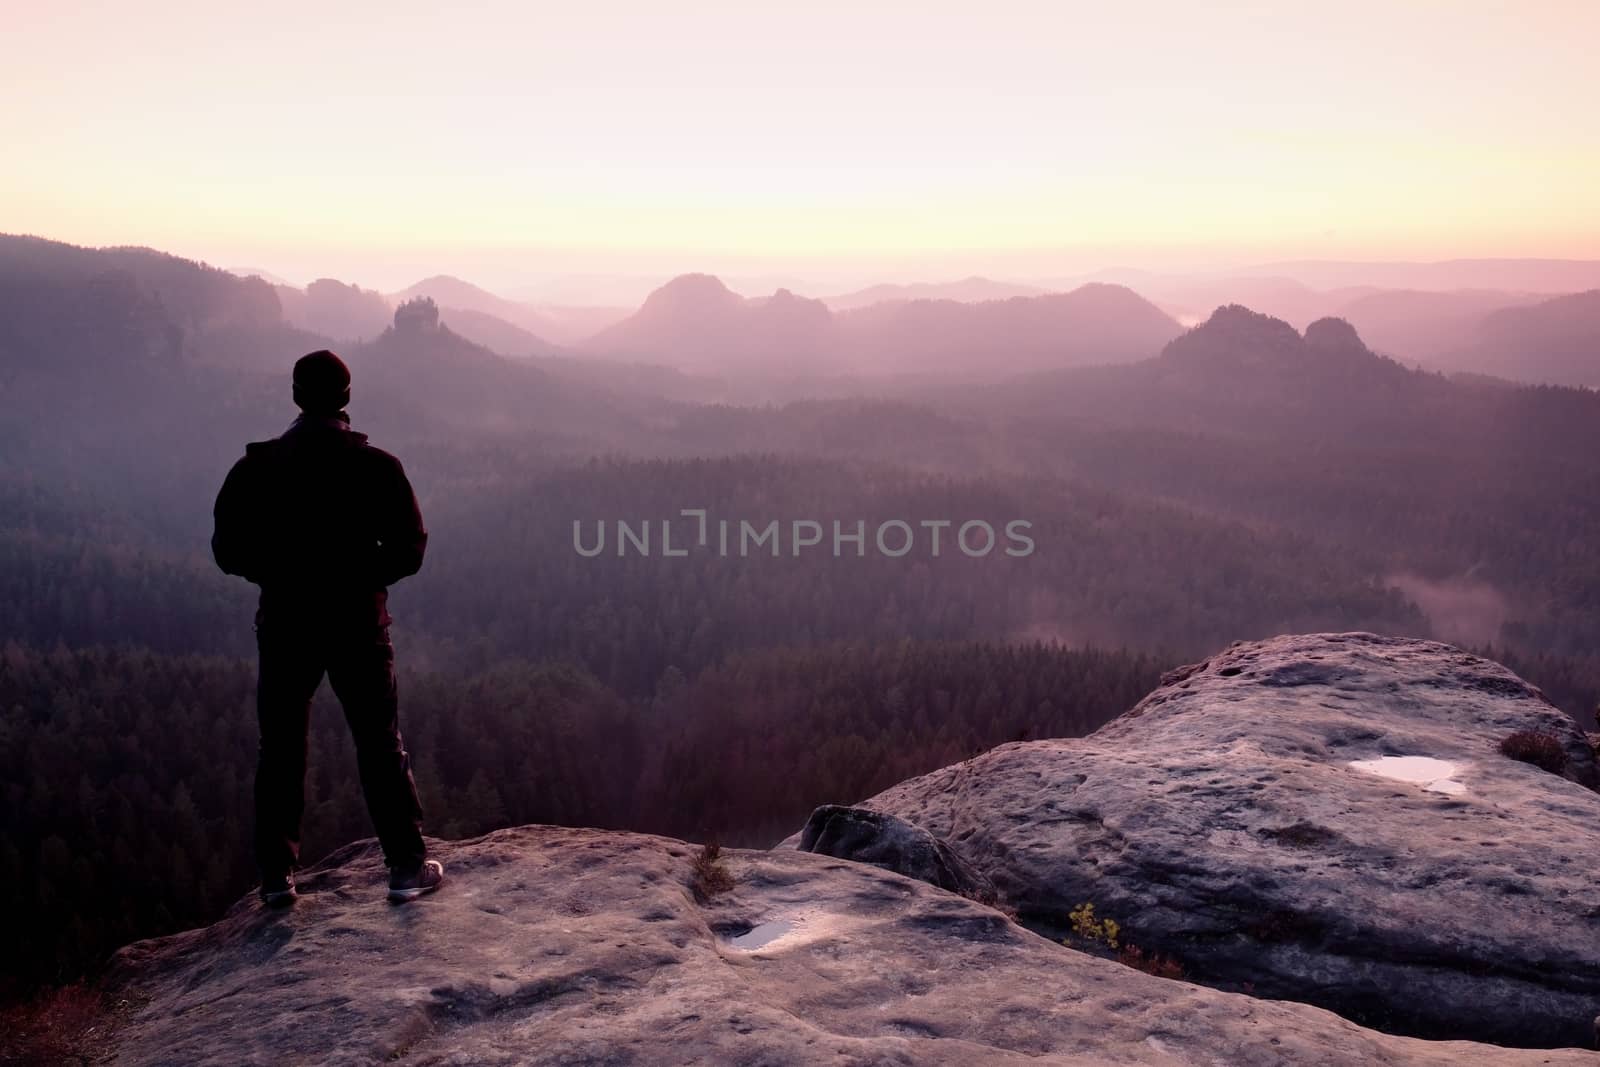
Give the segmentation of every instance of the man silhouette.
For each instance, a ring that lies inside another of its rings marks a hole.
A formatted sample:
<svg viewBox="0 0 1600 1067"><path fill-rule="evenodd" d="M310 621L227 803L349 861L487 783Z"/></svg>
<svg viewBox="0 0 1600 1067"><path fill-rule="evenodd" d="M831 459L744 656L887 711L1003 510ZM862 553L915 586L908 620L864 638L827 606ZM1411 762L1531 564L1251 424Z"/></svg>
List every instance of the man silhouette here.
<svg viewBox="0 0 1600 1067"><path fill-rule="evenodd" d="M338 356L324 349L299 358L293 369L293 398L302 413L281 437L251 444L229 473L215 503L212 551L220 568L260 586L256 625L259 662L257 701L260 743L255 790L255 851L265 905L293 904L303 808L310 706L313 695L327 673L354 738L363 793L390 871L388 898L400 903L436 889L444 877L441 863L426 858L419 801L399 728L393 647L388 636L387 587L421 568L427 537L415 497L399 461L349 428L350 373Z"/></svg>

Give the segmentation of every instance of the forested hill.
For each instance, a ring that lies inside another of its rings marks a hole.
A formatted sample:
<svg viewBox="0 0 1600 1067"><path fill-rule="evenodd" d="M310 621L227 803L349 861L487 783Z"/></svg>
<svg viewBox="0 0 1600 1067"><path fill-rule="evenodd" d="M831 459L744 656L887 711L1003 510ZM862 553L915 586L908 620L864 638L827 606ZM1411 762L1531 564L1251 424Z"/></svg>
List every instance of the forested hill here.
<svg viewBox="0 0 1600 1067"><path fill-rule="evenodd" d="M1318 319L1301 334L1283 321L1230 305L1170 343L1158 356L1133 364L1065 370L1020 378L983 389L927 393L927 398L946 406L971 407L1000 416L1072 417L1102 423L1196 432L1221 437L1313 442L1331 450L1360 447L1406 450L1426 447L1469 464L1507 455L1538 456L1569 469L1584 462L1583 447L1600 445L1600 396L1584 389L1469 383L1409 367L1370 351L1350 324L1338 319Z"/></svg>
<svg viewBox="0 0 1600 1067"><path fill-rule="evenodd" d="M1143 297L1122 286L1089 283L1066 293L1040 293L973 302L944 299L892 299L835 313L824 301L798 296L784 288L762 298L742 298L713 276L688 273L654 290L636 312L582 343L585 351L626 354L734 376L816 379L830 376L941 375L970 380L1035 370L1143 359L1182 331L1177 322Z"/></svg>

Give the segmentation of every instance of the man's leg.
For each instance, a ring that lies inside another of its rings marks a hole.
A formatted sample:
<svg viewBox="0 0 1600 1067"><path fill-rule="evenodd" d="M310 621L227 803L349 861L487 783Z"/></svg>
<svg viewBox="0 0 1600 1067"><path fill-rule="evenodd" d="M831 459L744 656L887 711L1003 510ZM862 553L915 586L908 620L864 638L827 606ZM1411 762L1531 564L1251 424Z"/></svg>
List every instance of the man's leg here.
<svg viewBox="0 0 1600 1067"><path fill-rule="evenodd" d="M259 666L257 698L260 741L255 789L255 853L263 882L289 875L297 863L303 812L309 719L312 698L323 676L323 667L313 640L291 621L264 619L258 614L257 627Z"/></svg>
<svg viewBox="0 0 1600 1067"><path fill-rule="evenodd" d="M398 724L398 705L393 648L385 625L337 640L329 666L330 682L342 705L357 751L359 772L367 805L389 867L410 872L420 867L427 854L421 833L422 811Z"/></svg>

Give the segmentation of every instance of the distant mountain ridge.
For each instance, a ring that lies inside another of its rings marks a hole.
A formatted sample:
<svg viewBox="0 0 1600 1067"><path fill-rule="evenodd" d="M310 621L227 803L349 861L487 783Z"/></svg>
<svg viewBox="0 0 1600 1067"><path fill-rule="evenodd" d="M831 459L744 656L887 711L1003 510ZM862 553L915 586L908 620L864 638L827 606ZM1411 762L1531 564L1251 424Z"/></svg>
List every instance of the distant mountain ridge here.
<svg viewBox="0 0 1600 1067"><path fill-rule="evenodd" d="M420 295L433 299L457 334L508 357L555 354L559 349L540 335L512 320L516 318L550 324L532 308L505 299L449 276L438 276L418 283L394 297L329 278L316 279L302 290L289 285L275 285L284 317L294 325L344 344L374 339L389 326L395 306Z"/></svg>
<svg viewBox="0 0 1600 1067"><path fill-rule="evenodd" d="M1481 318L1467 343L1443 358L1458 369L1516 379L1586 387L1600 387L1600 289L1554 297L1536 304L1501 308Z"/></svg>
<svg viewBox="0 0 1600 1067"><path fill-rule="evenodd" d="M905 371L954 373L1013 374L1060 367L1132 362L1153 354L1183 330L1175 320L1128 287L1093 282L1069 292L968 304L945 300L882 304L842 314L841 322L852 340L851 350L863 363Z"/></svg>
<svg viewBox="0 0 1600 1067"><path fill-rule="evenodd" d="M449 275L436 275L390 296L326 277L301 288L268 282L257 270L226 271L145 248L81 248L36 237L0 237L0 278L12 287L13 303L80 301L92 280L99 307L121 306L129 322L168 320L178 333L169 337L157 329L133 348L147 353L180 351L188 362L250 366L269 359L277 347L354 344L381 334L397 300L429 294L454 332L504 355L522 358L560 356L559 338L578 345L577 351L671 365L702 375L745 373L846 382L853 375L1001 377L1083 365L1138 362L1179 336L1183 329L1157 303L1198 324L1197 308L1241 304L1302 328L1328 316L1347 320L1371 348L1408 364L1524 382L1592 386L1600 383L1599 287L1542 300L1533 288L1381 288L1366 284L1316 291L1307 282L1352 280L1340 272L1363 264L1309 264L1323 271L1274 274L1191 276L1101 272L1126 279L1145 293L1106 283L992 300L925 298L935 292L971 297L1025 287L975 276L955 282L874 287L831 300L892 298L845 309L784 290L747 300L710 275L686 275L656 289L634 313L618 320L620 309L575 309L551 314ZM1600 274L1600 262L1544 260L1465 260L1439 264L1375 264L1377 280L1435 284L1466 280L1552 284ZM56 318L86 329L89 311L63 311ZM45 343L42 337L18 343L29 349Z"/></svg>
<svg viewBox="0 0 1600 1067"><path fill-rule="evenodd" d="M1338 317L1351 323L1373 348L1409 363L1423 363L1443 369L1475 371L1483 364L1479 357L1462 361L1456 356L1484 340L1481 328L1487 317L1503 309L1537 303L1544 297L1532 289L1388 287L1365 284L1316 289L1288 275L1239 275L1195 278L1153 276L1129 281L1131 286L1186 324L1198 324L1212 308L1236 304L1276 317L1299 329L1323 317ZM1531 381L1571 382L1569 378L1537 378L1531 369L1520 373L1510 363L1498 365L1495 372Z"/></svg>
<svg viewBox="0 0 1600 1067"><path fill-rule="evenodd" d="M1006 299L1018 296L1039 296L1051 291L1040 286L999 281L979 276L972 276L956 281L939 283L879 284L841 294L821 298L834 311L848 310L891 301L916 300L951 300L967 303Z"/></svg>
<svg viewBox="0 0 1600 1067"><path fill-rule="evenodd" d="M1484 318L1502 309L1537 302L1540 298L1536 294L1493 289L1464 289L1445 291L1402 289L1378 289L1342 305L1336 312L1356 325L1374 348L1409 361L1435 362L1472 341Z"/></svg>
<svg viewBox="0 0 1600 1067"><path fill-rule="evenodd" d="M273 350L314 347L322 338L297 329L284 319L278 295L270 283L148 248L128 247L92 249L30 236L0 235L0 380L24 367L55 373L94 369L101 375L120 377L135 369L172 371L195 366L254 367Z"/></svg>
<svg viewBox="0 0 1600 1067"><path fill-rule="evenodd" d="M131 283L142 293L160 302L174 322L189 330L225 325L259 325L278 321L282 310L270 284L258 278L241 278L228 271L149 248L131 247L88 248L37 237L0 234L0 282L68 284L116 276Z"/></svg>
<svg viewBox="0 0 1600 1067"><path fill-rule="evenodd" d="M1218 308L1205 322L1178 335L1151 358L1119 364L1053 370L986 387L969 401L987 410L1021 412L1175 433L1221 434L1230 437L1345 440L1378 433L1429 434L1432 406L1464 397L1469 386L1452 384L1440 375L1414 370L1370 350L1350 323L1330 317L1314 321L1303 333L1281 320L1235 304ZM1451 421L1442 426L1453 434L1461 428Z"/></svg>
<svg viewBox="0 0 1600 1067"><path fill-rule="evenodd" d="M1287 261L1265 265L1261 270L1289 276L1311 287L1324 289L1355 285L1385 288L1445 291L1463 289L1495 289L1554 294L1600 288L1600 259L1508 258L1469 258L1435 261L1335 261L1313 260Z"/></svg>
<svg viewBox="0 0 1600 1067"><path fill-rule="evenodd" d="M1303 334L1285 321L1240 305L1229 305L1216 309L1206 322L1182 334L1166 346L1156 362L1173 365L1201 363L1235 372L1253 368L1259 371L1325 365L1331 357L1377 372L1414 374L1395 361L1371 351L1352 324L1341 318L1324 317L1309 323Z"/></svg>
<svg viewBox="0 0 1600 1067"><path fill-rule="evenodd" d="M832 370L833 318L826 305L779 290L766 299L747 300L729 289L716 277L706 274L680 275L652 292L634 314L604 329L581 345L583 349L604 354L645 358L694 371L729 371L779 363L799 363L817 370Z"/></svg>
<svg viewBox="0 0 1600 1067"><path fill-rule="evenodd" d="M301 289L282 284L275 285L284 316L296 326L340 341L374 338L389 325L392 315L391 302L380 293L328 278L320 278Z"/></svg>
<svg viewBox="0 0 1600 1067"><path fill-rule="evenodd" d="M259 278L275 286L292 286L291 282L279 275L261 268L247 267L232 267L226 269L231 273L243 278L249 278L254 277Z"/></svg>
<svg viewBox="0 0 1600 1067"><path fill-rule="evenodd" d="M1239 304L1302 329L1319 318L1338 317L1352 324L1374 351L1448 372L1487 375L1536 384L1594 384L1585 335L1521 337L1513 324L1541 332L1540 315L1490 319L1499 311L1538 304L1565 284L1593 282L1582 289L1600 289L1600 260L1468 259L1427 263L1299 261L1263 265L1236 273L1167 274L1133 270L1104 270L1052 288L974 276L948 282L884 283L819 299L837 317L868 311L870 318L828 328L815 307L797 318L751 316L743 326L733 324L711 291L706 306L681 314L710 316L700 324L671 325L667 316L654 317L654 326L617 327L644 308L580 307L548 308L500 296L451 275L435 275L384 299L392 303L424 293L434 298L458 332L507 356L558 355L561 345L678 363L701 374L750 369L750 360L739 353L755 347L799 374L849 375L851 359L894 374L943 373L942 361L960 361L960 350L983 351L972 324L922 307L904 317L940 322L940 326L901 325L913 335L921 328L940 337L910 339L934 351L920 359L891 360L868 334L869 319L888 320L890 305L954 303L974 305L1058 294L1096 284L1124 284L1184 326L1199 325L1215 307ZM384 326L387 314L360 287L348 286L342 307L328 278L301 289L276 283L285 316L295 326L341 341L366 339ZM1060 351L1018 359L1005 371L1025 373L1064 362ZM1107 350L1097 361L1125 361L1116 338L1101 338ZM264 270L239 268L236 275L276 280ZM652 292L687 294L672 280ZM721 280L700 275L741 301ZM1023 338L1021 349L1036 348L1033 339ZM1064 363L1076 363L1080 354L1068 352Z"/></svg>
<svg viewBox="0 0 1600 1067"><path fill-rule="evenodd" d="M709 274L682 275L653 292L635 314L599 333L582 346L591 351L676 363L693 370L781 373L796 376L847 373L1002 374L1100 362L1124 362L1153 354L1182 331L1177 322L1128 288L1094 283L1069 293L1014 297L968 304L952 300L896 300L836 313L824 301L801 297L783 289L766 298L744 299Z"/></svg>

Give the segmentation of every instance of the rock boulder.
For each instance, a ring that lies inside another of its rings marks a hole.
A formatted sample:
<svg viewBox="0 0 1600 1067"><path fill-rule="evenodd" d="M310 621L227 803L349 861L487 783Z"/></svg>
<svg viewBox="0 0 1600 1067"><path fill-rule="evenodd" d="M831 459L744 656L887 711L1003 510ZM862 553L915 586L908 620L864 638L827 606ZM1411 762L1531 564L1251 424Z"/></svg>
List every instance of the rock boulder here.
<svg viewBox="0 0 1600 1067"><path fill-rule="evenodd" d="M944 843L925 830L896 817L866 809L824 804L813 811L797 842L798 850L873 864L985 903L995 903L995 889L988 879L967 864Z"/></svg>
<svg viewBox="0 0 1600 1067"><path fill-rule="evenodd" d="M432 1065L657 1064L1149 1065L1526 1067L1595 1064L1590 1052L1526 1053L1459 1042L1439 1044L1375 1033L1314 1007L1256 1000L1150 976L1067 948L1022 929L991 908L876 867L793 851L724 853L733 888L699 903L689 884L696 847L668 839L612 832L525 826L469 842L436 844L451 878L433 897L397 908L382 900L385 872L372 842L346 847L302 880L306 893L293 909L270 913L248 898L212 927L128 947L116 961L112 991L136 1005L112 1038L114 1062L125 1065L366 1064L391 1060Z"/></svg>
<svg viewBox="0 0 1600 1067"><path fill-rule="evenodd" d="M1291 636L1233 647L1203 663L1174 672L1138 706L1087 738L1016 743L898 785L862 804L924 826L991 878L1006 901L1035 928L1065 928L1070 910L1089 901L1144 950L1178 957L1192 979L1265 997L1308 1002L1386 1031L1535 1047L1590 1047L1600 1003L1600 809L1594 750L1577 724L1504 667L1444 644L1359 634ZM1502 755L1499 743L1518 730L1549 735L1567 755L1560 775Z"/></svg>

